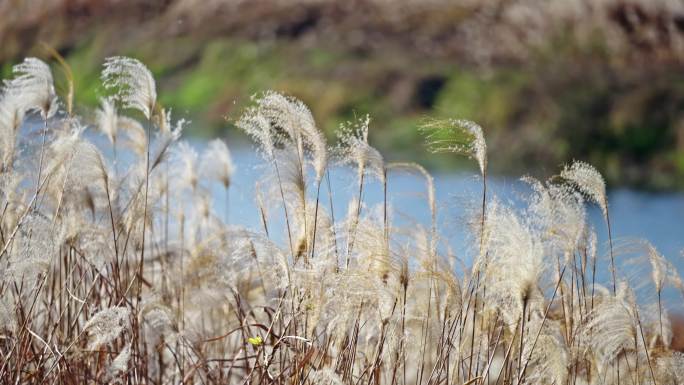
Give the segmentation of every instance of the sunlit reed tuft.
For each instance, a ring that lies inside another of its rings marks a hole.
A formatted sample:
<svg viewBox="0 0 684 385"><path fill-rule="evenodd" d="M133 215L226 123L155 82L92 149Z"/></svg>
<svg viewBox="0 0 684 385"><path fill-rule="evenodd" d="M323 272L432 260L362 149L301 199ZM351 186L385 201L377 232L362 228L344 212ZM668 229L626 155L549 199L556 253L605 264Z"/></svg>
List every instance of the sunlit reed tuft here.
<svg viewBox="0 0 684 385"><path fill-rule="evenodd" d="M309 108L297 98L272 91L260 92L234 124L255 143L264 165L236 172L228 142L217 139L207 143L180 139L189 122L160 107L151 71L134 58L107 58L102 76L107 92L97 109L80 116L59 101L48 64L31 58L14 67L13 78L4 82L0 102L0 383L46 383L383 385L436 384L672 385L684 382L684 358L677 348L677 309L669 291L684 293L684 284L673 262L646 241L617 241L613 248L606 186L600 173L587 163L576 161L545 181L524 176L519 199L511 202L487 190L487 148L481 126L466 120L428 120L422 127L431 151L462 154L477 161L482 187L481 206L453 214L439 198L436 181L427 169L412 162L388 162L371 143L369 115L340 125L331 148ZM418 200L419 215L411 215L402 195L393 190L396 175L408 172ZM605 255L586 203L599 205L608 229L610 266ZM232 191L255 201L254 213L245 206L230 213ZM239 180L245 172L255 177L253 189ZM460 182L447 180L449 192L462 189ZM36 121L42 126L39 141L33 141ZM382 189L379 202L367 193Z"/></svg>

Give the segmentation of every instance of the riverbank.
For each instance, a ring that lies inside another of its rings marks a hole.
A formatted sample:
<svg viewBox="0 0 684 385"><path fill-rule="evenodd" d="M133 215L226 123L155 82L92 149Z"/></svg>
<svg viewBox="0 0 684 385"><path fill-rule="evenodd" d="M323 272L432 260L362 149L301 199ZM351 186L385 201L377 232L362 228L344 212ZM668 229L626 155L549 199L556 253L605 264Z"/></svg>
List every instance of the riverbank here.
<svg viewBox="0 0 684 385"><path fill-rule="evenodd" d="M198 5L188 1L138 2L85 1L75 4L54 0L30 9L22 4L4 4L7 23L0 31L4 43L0 53L5 77L12 63L26 54L49 57L38 43L42 41L56 48L73 68L78 104L96 106L100 95L98 75L102 58L114 54L134 55L148 63L160 82L160 102L196 122L198 137L234 132L231 121L249 102L250 96L270 88L295 95L309 104L328 135L342 122L368 112L373 118L370 137L390 156L415 159L434 168L450 169L459 166L458 158L432 157L424 151L417 127L425 116L466 118L479 122L487 131L494 158L491 167L498 173L517 174L521 169L541 176L573 159L586 159L603 170L609 184L660 190L684 189L684 55L682 10L664 1L607 1L595 6L586 1L573 2L575 8L535 7L533 2L430 2L421 4L409 1L394 3L366 0L346 6L328 1L282 2L271 0L258 3L215 1Z"/></svg>

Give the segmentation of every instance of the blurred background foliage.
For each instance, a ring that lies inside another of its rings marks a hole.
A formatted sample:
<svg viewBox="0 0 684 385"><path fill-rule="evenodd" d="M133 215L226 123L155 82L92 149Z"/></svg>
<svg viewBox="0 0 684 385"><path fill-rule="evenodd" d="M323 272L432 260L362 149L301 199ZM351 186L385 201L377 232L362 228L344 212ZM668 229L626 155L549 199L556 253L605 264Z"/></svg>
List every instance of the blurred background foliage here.
<svg viewBox="0 0 684 385"><path fill-rule="evenodd" d="M254 94L271 88L296 96L311 106L319 125L331 135L341 122L368 113L372 116L371 140L390 158L412 158L436 168L458 165L456 157L427 155L416 127L428 116L464 118L479 122L486 129L492 169L500 174L525 172L548 176L572 158L589 161L602 170L610 184L656 189L683 189L684 181L684 2L665 0L287 0L4 0L0 5L0 69L6 78L12 65L28 55L50 58L39 43L46 43L64 56L73 69L77 102L96 107L101 90L98 78L104 56L127 55L142 59L157 76L161 102L179 115L193 119L191 134L203 137L233 133L233 123Z"/></svg>

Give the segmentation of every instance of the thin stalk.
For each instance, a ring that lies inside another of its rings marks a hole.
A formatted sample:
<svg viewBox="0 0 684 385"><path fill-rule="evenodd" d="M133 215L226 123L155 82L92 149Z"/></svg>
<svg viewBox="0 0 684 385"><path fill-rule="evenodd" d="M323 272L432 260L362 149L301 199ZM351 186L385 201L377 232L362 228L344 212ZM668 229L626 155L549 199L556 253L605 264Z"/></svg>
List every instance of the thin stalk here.
<svg viewBox="0 0 684 385"><path fill-rule="evenodd" d="M482 382L484 384L488 384L487 379L489 375L490 368L496 354L496 348L499 344L499 342L502 336L504 331L504 327L503 326L499 328L499 332L493 346L495 347L493 351L488 355L489 357L488 362L486 366L483 371Z"/></svg>
<svg viewBox="0 0 684 385"><path fill-rule="evenodd" d="M282 182L279 170L275 157L272 161L275 168L276 174L278 181L281 198L285 215L290 251L293 259L295 258L291 230L289 216L287 206L284 195L284 191L282 186Z"/></svg>
<svg viewBox="0 0 684 385"><path fill-rule="evenodd" d="M658 302L659 322L660 336L662 340L663 338L663 332L662 313L662 306L661 293L661 289L659 288L657 292ZM665 342L663 339L663 344L665 344Z"/></svg>
<svg viewBox="0 0 684 385"><path fill-rule="evenodd" d="M527 367L531 359L532 354L535 348L540 335L548 316L550 310L554 300L562 281L563 276L567 266L564 266L562 270L559 278L556 284L554 291L550 300L545 310L544 316L529 353L524 365L522 369L518 380L518 384L522 383L525 373Z"/></svg>
<svg viewBox="0 0 684 385"><path fill-rule="evenodd" d="M47 127L48 119L46 114L44 117L44 122L42 135L42 139L40 155L39 159L38 176L36 186L36 196L38 193L39 187L41 183L41 180L43 168L45 148L47 133ZM34 203L34 210L37 203L37 199Z"/></svg>
<svg viewBox="0 0 684 385"><path fill-rule="evenodd" d="M314 214L313 233L311 251L311 259L313 259L314 258L316 238L317 228L318 211L319 205L320 190L322 179L319 179L317 183L317 187L316 200Z"/></svg>
<svg viewBox="0 0 684 385"><path fill-rule="evenodd" d="M185 278L184 263L185 231L185 221L184 217L181 217L180 226L180 254L179 258L180 264L180 280L181 282L179 300L179 319L180 329L183 330L185 329L185 302L184 298L185 290ZM183 378L185 359L185 355L181 352L180 356L181 364L181 371L180 369L181 378ZM184 347L184 343L182 346Z"/></svg>
<svg viewBox="0 0 684 385"><path fill-rule="evenodd" d="M605 202L606 212L606 220L609 242L610 253L611 267L612 281L613 291L613 295L617 294L616 293L616 269L615 265L613 247L612 236L612 232L611 228L609 211L608 207L607 202Z"/></svg>
<svg viewBox="0 0 684 385"><path fill-rule="evenodd" d="M326 177L328 193L329 202L331 218L334 244L335 249L336 263L336 269L339 265L339 256L337 242L337 237L335 227L335 221L333 203L332 192L329 173L329 170L326 170Z"/></svg>
<svg viewBox="0 0 684 385"><path fill-rule="evenodd" d="M402 384L406 385L406 354L404 350L405 323L406 307L408 282L409 282L407 278L403 286L404 289L403 292L402 320L401 323L402 336L401 340L400 353L402 354L403 366L402 364L403 374L403 380Z"/></svg>
<svg viewBox="0 0 684 385"><path fill-rule="evenodd" d="M482 209L480 235L480 254L483 254L484 242L485 225L486 219L486 200L487 190L486 175L486 170L482 174L483 180L483 184L482 205Z"/></svg>
<svg viewBox="0 0 684 385"><path fill-rule="evenodd" d="M229 225L229 207L230 199L229 186L224 186L225 202L225 211L224 215L225 215L224 221L225 225Z"/></svg>
<svg viewBox="0 0 684 385"><path fill-rule="evenodd" d="M427 315L422 332L423 336L421 342L421 360L420 369L418 375L418 379L416 383L421 384L423 376L425 361L425 355L427 348L427 340L429 332L429 324L431 307L432 289L432 285L430 282L429 287L428 300Z"/></svg>
<svg viewBox="0 0 684 385"><path fill-rule="evenodd" d="M383 212L384 234L384 238L386 250L389 254L389 238L388 215L388 210L387 189L388 185L387 180L387 169L385 166L383 169Z"/></svg>
<svg viewBox="0 0 684 385"><path fill-rule="evenodd" d="M144 198L142 231L140 259L138 269L138 290L137 297L138 303L140 302L143 277L143 267L145 251L145 241L148 203L149 181L150 150L151 140L151 127L147 127L147 145L146 152L145 185ZM136 305L138 308L139 304Z"/></svg>
<svg viewBox="0 0 684 385"><path fill-rule="evenodd" d="M119 283L119 253L117 239L116 229L109 188L109 183L105 179L105 188L107 200L110 219L112 230L112 238L115 254L115 266L114 264L113 269L115 284L115 289L118 295L120 294L118 289Z"/></svg>
<svg viewBox="0 0 684 385"><path fill-rule="evenodd" d="M635 354L635 368L634 372L635 376L635 384L639 384L639 359L638 354ZM638 341L637 334L639 333L635 333L634 336L634 347L636 352L638 352ZM627 361L627 362L629 366L629 361Z"/></svg>
<svg viewBox="0 0 684 385"><path fill-rule="evenodd" d="M522 361L524 342L524 337L526 317L526 313L528 301L527 297L523 301L523 306L520 325L520 341L519 345L518 366L518 378L521 378L522 374Z"/></svg>
<svg viewBox="0 0 684 385"><path fill-rule="evenodd" d="M165 207L164 232L165 236L164 237L165 253L168 254L169 250L168 246L169 236L169 228L170 204L169 169L169 164L168 160L165 164L165 181L164 179L165 187Z"/></svg>
<svg viewBox="0 0 684 385"><path fill-rule="evenodd" d="M147 212L149 185L150 146L151 144L151 127L147 126L147 145L146 152L145 175L145 185L142 224L141 251L136 278L137 280L137 300L135 306L135 314L138 314L140 308L142 296L143 269L145 250L145 238L146 232ZM138 317L134 316L133 335L133 348L136 353L140 353L140 331L138 327Z"/></svg>
<svg viewBox="0 0 684 385"><path fill-rule="evenodd" d="M591 311L593 311L594 307L595 288L596 278L596 259L598 258L592 257L592 278L591 299Z"/></svg>
<svg viewBox="0 0 684 385"><path fill-rule="evenodd" d="M506 352L504 356L504 359L494 384L498 384L499 380L501 377L501 375L505 368L507 369L508 364L510 356L512 349L515 344L515 339L519 330L520 329L516 327L513 335L511 339L511 342L506 350ZM506 383L506 381L507 375L504 375L504 383Z"/></svg>
<svg viewBox="0 0 684 385"><path fill-rule="evenodd" d="M656 379L654 373L653 367L651 361L647 343L645 339L644 333L640 319L639 312L635 304L635 313L637 320L637 325L638 325L641 336L642 341L643 343L649 369L653 382L656 383Z"/></svg>
<svg viewBox="0 0 684 385"><path fill-rule="evenodd" d="M480 234L480 255L481 257L484 253L485 225L486 221L486 195L487 191L486 176L486 168L482 173L483 186L482 203L482 208ZM469 362L468 375L468 379L470 380L474 350L474 343L475 329L476 315L478 304L477 304L480 281L480 272L478 269L476 282L474 303L471 336L471 354Z"/></svg>
<svg viewBox="0 0 684 385"><path fill-rule="evenodd" d="M478 296L477 291L479 287L480 276L480 272L478 270L477 275L476 284L474 292L473 306L472 325L471 329L470 354L468 368L468 380L471 380L472 372L472 366L474 355L474 346L475 332L476 316L478 305Z"/></svg>
<svg viewBox="0 0 684 385"><path fill-rule="evenodd" d="M348 269L353 246L354 246L356 229L357 228L360 216L362 199L365 172L362 170L360 173L359 182L359 186L356 210L355 217L352 223L352 227L349 232L348 236L350 240L348 246L346 260L346 266Z"/></svg>

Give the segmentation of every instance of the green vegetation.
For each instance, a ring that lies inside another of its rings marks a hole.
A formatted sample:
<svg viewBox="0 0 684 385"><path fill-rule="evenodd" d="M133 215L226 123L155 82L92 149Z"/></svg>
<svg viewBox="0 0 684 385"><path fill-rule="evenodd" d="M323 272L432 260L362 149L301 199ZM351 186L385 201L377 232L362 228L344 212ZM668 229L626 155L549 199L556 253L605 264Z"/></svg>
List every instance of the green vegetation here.
<svg viewBox="0 0 684 385"><path fill-rule="evenodd" d="M457 157L429 158L419 142L417 128L425 116L449 117L456 116L480 122L490 137L490 147L498 156L492 163L492 172L514 174L523 169L538 175L574 158L589 159L604 170L609 186L628 185L653 189L684 189L684 50L684 8L666 0L607 1L595 6L591 0L575 0L558 4L546 1L476 2L411 2L387 10L388 3L362 0L351 10L331 2L282 2L267 0L257 5L216 4L216 8L151 0L146 7L130 0L129 7L104 4L83 5L86 16L73 16L78 31L69 33L67 18L52 17L51 12L18 4L0 7L17 14L0 33L6 43L0 49L3 73L7 75L12 63L27 54L47 57L37 42L45 41L58 49L74 69L78 103L92 107L99 103L98 64L105 56L124 54L144 60L163 83L160 102L196 122L192 134L207 137L234 130L234 121L254 94L270 88L297 96L309 105L329 136L340 123L368 113L374 117L372 135L390 157L410 156L432 167L452 168ZM48 1L53 13L62 8L58 1ZM34 35L21 33L29 28Z"/></svg>
<svg viewBox="0 0 684 385"><path fill-rule="evenodd" d="M395 52L368 56L319 47L311 49L296 43L265 44L225 39L212 40L199 50L191 39L179 39L154 46L124 51L131 56L150 60L153 73L163 79L161 103L196 122L191 134L210 137L226 129L233 131L233 121L254 94L269 88L296 95L310 105L316 117L325 123L322 128L330 135L340 123L368 113L373 116L374 135L382 150L397 158L408 155L435 167L449 167L457 158L436 160L428 157L419 143L417 128L426 116L458 116L480 122L493 140L491 147L501 156L491 164L495 172L514 173L524 168L536 173L575 158L589 159L605 169L609 184L628 184L657 189L682 188L684 179L684 75L670 72L612 78L608 68L570 69L578 63L561 64L540 62L536 67L513 66L485 71L467 66L455 67L444 61L415 66L413 61L401 57ZM78 103L94 107L101 93L96 63L105 53L98 39L68 52L67 59L77 75L75 82Z"/></svg>

